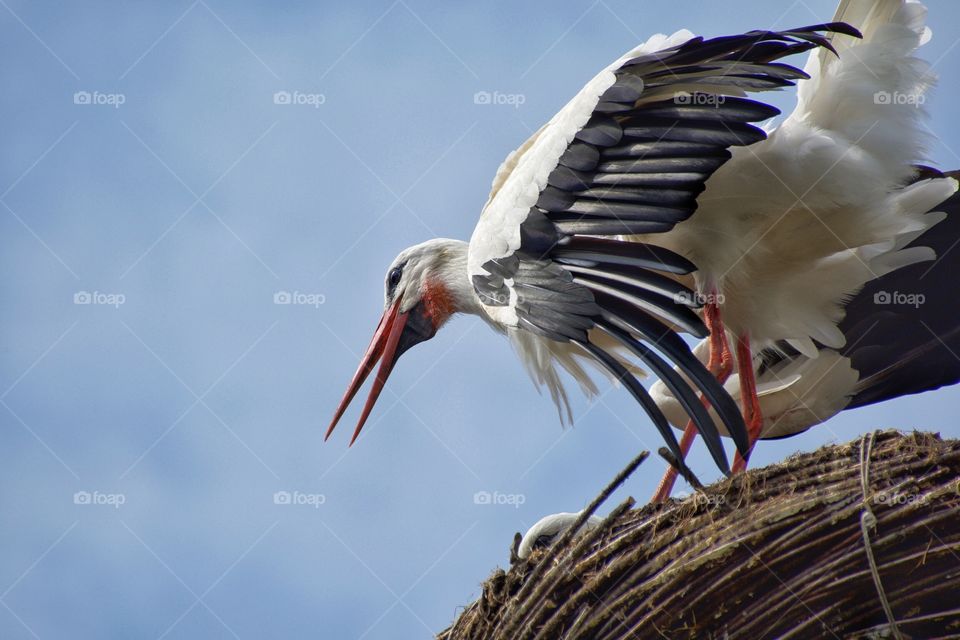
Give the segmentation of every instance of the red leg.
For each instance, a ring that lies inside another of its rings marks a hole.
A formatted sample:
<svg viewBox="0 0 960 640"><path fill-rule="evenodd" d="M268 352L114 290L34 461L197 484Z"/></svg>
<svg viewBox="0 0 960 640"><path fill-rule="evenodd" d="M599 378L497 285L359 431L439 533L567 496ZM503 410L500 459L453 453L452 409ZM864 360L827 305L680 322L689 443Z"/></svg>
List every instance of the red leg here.
<svg viewBox="0 0 960 640"><path fill-rule="evenodd" d="M738 336L737 345L738 372L740 377L741 403L748 432L750 452L761 434L763 423L763 419L757 394L751 347L748 336ZM745 470L749 456L745 459L737 453L732 470L736 473Z"/></svg>
<svg viewBox="0 0 960 640"><path fill-rule="evenodd" d="M720 310L714 303L707 307L712 310L705 313L708 319L708 327L711 327L711 358L715 347L719 352L719 362L716 370L710 369L721 385L725 383L729 377L732 371L732 356L727 338L725 329L720 316ZM714 332L719 336L716 339L716 345L714 345ZM716 329L712 328L714 325Z"/></svg>
<svg viewBox="0 0 960 640"><path fill-rule="evenodd" d="M730 375L732 368L732 358L722 321L719 308L716 303L708 303L704 310L705 324L710 332L709 341L709 356L707 367L722 385ZM670 496L678 475L677 470L671 467L666 471L650 501L654 502L663 502ZM686 425L679 444L682 457L687 455L698 433L694 423L691 419ZM709 408L709 403L701 394L701 400L705 406Z"/></svg>

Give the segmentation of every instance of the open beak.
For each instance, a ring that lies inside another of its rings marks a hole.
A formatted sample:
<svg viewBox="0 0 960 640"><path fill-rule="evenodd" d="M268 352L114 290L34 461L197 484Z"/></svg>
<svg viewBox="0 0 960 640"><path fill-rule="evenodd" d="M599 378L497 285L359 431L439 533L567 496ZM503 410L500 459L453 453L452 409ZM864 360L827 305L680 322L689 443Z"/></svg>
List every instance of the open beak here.
<svg viewBox="0 0 960 640"><path fill-rule="evenodd" d="M370 343L337 409L324 437L325 441L329 438L346 409L378 361L382 360L356 428L350 441L350 446L356 441L384 386L396 362L403 353L412 346L433 336L436 330L429 318L424 315L421 302L405 313L399 313L400 302L397 301L385 311Z"/></svg>

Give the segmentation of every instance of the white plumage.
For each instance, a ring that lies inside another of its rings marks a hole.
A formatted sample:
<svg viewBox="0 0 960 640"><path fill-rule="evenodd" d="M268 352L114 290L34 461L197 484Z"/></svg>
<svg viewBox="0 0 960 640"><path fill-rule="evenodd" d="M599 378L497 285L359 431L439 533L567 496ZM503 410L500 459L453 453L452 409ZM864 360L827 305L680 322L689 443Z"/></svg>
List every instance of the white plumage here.
<svg viewBox="0 0 960 640"><path fill-rule="evenodd" d="M960 254L951 250L960 240L960 200L949 180L937 179L938 189L931 188L930 180L919 180L893 196L899 209L914 216L928 209L927 218L940 221L922 236L906 233L895 240L896 251L881 251L874 257L865 257L873 271L882 274L844 305L844 346L840 350L821 345L814 354L786 353L780 347L766 351L753 363L763 418L762 438L788 437L828 420L842 410L954 384L960 379L960 364L955 355L960 334L960 303L951 286L960 263ZM651 395L674 426L682 429L688 418L671 391L658 381L651 386ZM740 399L740 375L732 374L723 386L732 397ZM703 341L694 348L694 354L704 362L708 361L708 341ZM712 411L717 429L724 430L722 423ZM935 263L925 264L936 253L939 259Z"/></svg>
<svg viewBox="0 0 960 640"><path fill-rule="evenodd" d="M580 516L582 512L561 512L543 517L532 526L523 536L517 550L517 558L522 559L528 558L537 546L547 546L557 537L570 528ZM593 514L586 520L578 533L583 533L595 529L603 522L603 518Z"/></svg>
<svg viewBox="0 0 960 640"><path fill-rule="evenodd" d="M896 250L893 238L922 232L940 218L925 215L929 207L898 207L901 188L913 174L913 165L925 159L924 102L934 77L927 64L913 55L929 34L924 25L925 8L920 3L897 0L850 0L842 5L836 18L850 21L865 34L862 41L842 35L833 38L840 57L821 51L812 51L806 69L812 79L798 82L798 105L792 114L762 142L734 150L733 158L712 176L699 200L698 213L656 241L690 258L698 267L697 286L704 295L718 290L725 324L736 334L748 334L756 350L785 339L808 355L815 355L812 339L831 347L843 346L843 337L835 326L842 316L841 303L868 281L883 274L887 252ZM913 187L913 198L926 200L933 207L957 189L952 180L935 180ZM928 253L917 252L900 258L933 259Z"/></svg>

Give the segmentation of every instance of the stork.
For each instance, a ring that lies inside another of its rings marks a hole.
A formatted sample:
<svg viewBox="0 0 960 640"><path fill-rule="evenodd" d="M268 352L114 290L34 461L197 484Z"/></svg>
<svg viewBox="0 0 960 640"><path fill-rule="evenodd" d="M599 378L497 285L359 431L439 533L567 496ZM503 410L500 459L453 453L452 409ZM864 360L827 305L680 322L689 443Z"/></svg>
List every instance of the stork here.
<svg viewBox="0 0 960 640"><path fill-rule="evenodd" d="M946 194L952 187L940 173L923 168L916 182L897 195L902 207L932 210L928 215L944 220L904 246L903 251L937 256L936 262L922 261L888 273L872 281L844 305L844 318L839 327L845 338L844 346L835 349L820 344L813 358L783 343L760 353L753 363L764 422L760 439L774 439L792 436L828 420L839 412L960 383L960 299L955 292L956 273L960 270L960 252L953 250L960 241L960 193L937 203L937 194L926 186L929 180L937 180ZM674 426L681 428L688 419L669 390L657 381L651 388L651 395ZM733 398L739 398L739 375L733 374L724 385ZM702 361L708 358L708 343L704 340L693 349ZM952 179L960 179L960 171L945 174Z"/></svg>
<svg viewBox="0 0 960 640"><path fill-rule="evenodd" d="M834 18L863 33L862 40L841 32L830 39L837 56L823 50L811 51L805 70L808 78L798 81L798 103L791 115L762 141L732 150L732 157L711 176L698 200L698 213L655 239L659 245L682 255L698 266L692 285L706 305L703 314L710 332L707 366L723 384L736 364L738 390L752 445L764 429L763 411L754 374L757 354L782 344L812 360L822 348L843 349L846 338L838 326L843 317L843 303L868 282L898 268L933 258L932 251L917 247L901 252L905 239L911 239L943 219L926 213L956 190L956 181L938 177L905 187L913 179L915 163L924 160L924 102L936 76L914 52L931 37L923 4L912 0L842 0ZM677 471L668 469L653 499L658 502L669 496ZM685 455L701 425L688 422L679 445ZM734 471L747 466L743 455L735 461ZM653 242L648 235L629 239ZM729 332L736 347L731 354Z"/></svg>
<svg viewBox="0 0 960 640"><path fill-rule="evenodd" d="M509 338L536 384L547 387L563 419L571 417L568 398L557 369L567 370L589 395L598 391L585 366L593 366L624 385L648 415L673 454L683 463L680 446L668 422L636 377L639 362L654 372L673 392L700 433L721 472L730 470L718 430L704 405L712 405L741 455L747 455L750 443L737 405L676 332L681 331L703 338L709 333L697 313L699 297L675 278L694 272L699 265L681 255L686 247L663 248L658 241L696 214L705 185L731 158L731 151L766 139L765 131L753 125L780 112L746 95L791 86L807 75L779 59L816 48L833 49L827 34L860 35L846 24L830 23L777 32L758 31L706 40L683 30L671 36L658 35L624 55L593 78L560 112L508 157L499 170L470 242L437 238L402 251L386 272L384 314L326 433L326 439L379 359L381 363L350 443L356 440L399 356L415 344L432 338L453 313L472 313Z"/></svg>
<svg viewBox="0 0 960 640"><path fill-rule="evenodd" d="M515 555L517 560L527 560L536 549L548 547L557 537L575 524L576 520L580 517L582 512L563 512L545 516L535 523L520 539L516 546ZM591 515L584 522L578 533L585 533L595 529L603 522L603 518L597 515Z"/></svg>

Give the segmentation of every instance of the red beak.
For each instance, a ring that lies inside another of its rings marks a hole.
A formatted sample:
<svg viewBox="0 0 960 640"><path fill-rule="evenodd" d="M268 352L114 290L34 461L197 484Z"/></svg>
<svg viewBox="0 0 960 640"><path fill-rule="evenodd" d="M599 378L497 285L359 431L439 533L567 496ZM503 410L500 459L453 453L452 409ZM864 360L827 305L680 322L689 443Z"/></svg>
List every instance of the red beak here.
<svg viewBox="0 0 960 640"><path fill-rule="evenodd" d="M329 438L342 415L378 361L382 358L381 364L350 442L350 446L356 441L393 368L398 356L398 346L409 316L409 312L399 313L399 300L385 311L370 343L349 386L342 399L325 435L325 441Z"/></svg>

